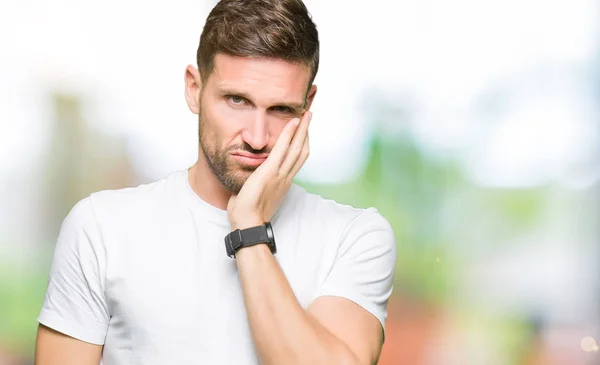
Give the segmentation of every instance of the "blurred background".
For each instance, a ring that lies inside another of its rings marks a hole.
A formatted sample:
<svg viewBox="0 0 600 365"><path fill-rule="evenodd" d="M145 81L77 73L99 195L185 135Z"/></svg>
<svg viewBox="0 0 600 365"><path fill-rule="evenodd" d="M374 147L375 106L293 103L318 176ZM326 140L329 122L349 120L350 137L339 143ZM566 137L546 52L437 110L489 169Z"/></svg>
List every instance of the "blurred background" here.
<svg viewBox="0 0 600 365"><path fill-rule="evenodd" d="M600 204L600 29L598 0L371 0L367 1L305 0L320 31L322 56L311 133L311 156L296 180L310 191L359 207L375 206L388 218L395 230L398 246L398 264L381 365L508 365L599 364L600 318L599 216ZM68 0L1 1L0 6L0 336L0 365L32 364L37 315L45 293L49 267L60 224L74 203L92 192L151 182L194 163L197 153L197 119L185 106L182 77L187 64L195 64L195 53L204 20L216 1L200 0L157 1L107 0L100 2Z"/></svg>

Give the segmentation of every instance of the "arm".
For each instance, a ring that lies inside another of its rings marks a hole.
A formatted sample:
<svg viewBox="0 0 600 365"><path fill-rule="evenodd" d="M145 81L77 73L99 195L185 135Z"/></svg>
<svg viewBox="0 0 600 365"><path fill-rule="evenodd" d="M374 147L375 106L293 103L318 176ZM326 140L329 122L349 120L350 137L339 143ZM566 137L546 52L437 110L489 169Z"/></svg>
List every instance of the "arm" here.
<svg viewBox="0 0 600 365"><path fill-rule="evenodd" d="M265 245L257 245L240 250L236 258L251 331L260 358L263 364L338 364L367 365L376 363L383 341L381 325L377 318L353 302L344 298L323 296L314 301L308 312L301 307L276 260Z"/></svg>
<svg viewBox="0 0 600 365"><path fill-rule="evenodd" d="M40 324L37 334L35 356L35 365L99 365L103 346L84 342L68 336Z"/></svg>
<svg viewBox="0 0 600 365"><path fill-rule="evenodd" d="M36 345L35 365L52 365L73 364L96 365L100 364L100 358L110 318L104 292L105 262L105 252L100 236L93 209L91 198L86 198L75 205L63 222L54 252L45 299L38 318L39 324Z"/></svg>
<svg viewBox="0 0 600 365"><path fill-rule="evenodd" d="M387 301L391 293L393 273L395 266L395 240L389 223L380 215L361 214L345 230L334 266L320 289L318 296L307 312L299 304L279 265L265 244L243 248L235 255L250 328L258 354L263 364L335 364L368 365L376 362L383 342L383 325L385 321ZM308 157L308 125L312 114L306 112L301 121L293 119L285 126L269 156L249 177L238 194L231 197L227 207L231 227L242 229L260 225L270 219L288 190L294 177Z"/></svg>

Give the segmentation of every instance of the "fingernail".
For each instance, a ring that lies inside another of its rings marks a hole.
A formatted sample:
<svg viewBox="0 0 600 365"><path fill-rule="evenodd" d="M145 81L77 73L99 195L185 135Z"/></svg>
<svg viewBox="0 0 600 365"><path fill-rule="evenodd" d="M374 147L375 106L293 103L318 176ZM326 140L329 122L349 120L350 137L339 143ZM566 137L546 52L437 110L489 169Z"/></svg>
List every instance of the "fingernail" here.
<svg viewBox="0 0 600 365"><path fill-rule="evenodd" d="M300 122L300 119L298 118L296 118L293 120L294 126L298 126Z"/></svg>

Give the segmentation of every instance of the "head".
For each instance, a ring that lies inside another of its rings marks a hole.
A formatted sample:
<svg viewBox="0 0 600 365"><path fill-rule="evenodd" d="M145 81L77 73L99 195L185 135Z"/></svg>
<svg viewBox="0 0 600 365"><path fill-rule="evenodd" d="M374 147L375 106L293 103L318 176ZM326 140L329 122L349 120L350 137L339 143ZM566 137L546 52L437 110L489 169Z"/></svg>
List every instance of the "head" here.
<svg viewBox="0 0 600 365"><path fill-rule="evenodd" d="M301 0L222 0L213 9L208 17L201 36L197 54L198 69L188 65L186 72L186 99L191 111L199 115L199 163L203 163L226 189L236 195L248 177L269 154L285 124L294 118L302 116L310 107L316 93L316 87L313 82L317 72L319 59L319 44L317 30Z"/></svg>

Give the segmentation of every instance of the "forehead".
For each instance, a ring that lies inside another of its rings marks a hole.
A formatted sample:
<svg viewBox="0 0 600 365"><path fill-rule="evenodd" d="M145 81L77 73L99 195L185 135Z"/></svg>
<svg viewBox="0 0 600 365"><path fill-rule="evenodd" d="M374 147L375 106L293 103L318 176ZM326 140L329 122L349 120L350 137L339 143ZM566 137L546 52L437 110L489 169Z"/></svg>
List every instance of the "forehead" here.
<svg viewBox="0 0 600 365"><path fill-rule="evenodd" d="M307 65L276 59L267 59L231 56L223 54L216 54L214 61L214 67L208 83L214 85L217 89L228 90L232 89L249 94L257 98L269 100L273 99L303 102L305 96L308 89L311 74L310 69Z"/></svg>

